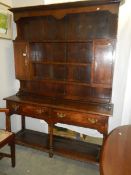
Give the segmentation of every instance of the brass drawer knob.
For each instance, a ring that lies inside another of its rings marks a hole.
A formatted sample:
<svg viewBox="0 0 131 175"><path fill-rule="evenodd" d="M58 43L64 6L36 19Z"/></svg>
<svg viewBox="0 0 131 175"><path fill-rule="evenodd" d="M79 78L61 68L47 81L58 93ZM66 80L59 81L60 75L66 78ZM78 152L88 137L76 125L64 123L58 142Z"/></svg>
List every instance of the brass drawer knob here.
<svg viewBox="0 0 131 175"><path fill-rule="evenodd" d="M23 57L26 57L27 55L24 51L22 54Z"/></svg>
<svg viewBox="0 0 131 175"><path fill-rule="evenodd" d="M62 118L63 118L67 115L66 114L57 112L57 117Z"/></svg>
<svg viewBox="0 0 131 175"><path fill-rule="evenodd" d="M42 112L42 110L40 109L36 109L36 113L39 114L43 113Z"/></svg>
<svg viewBox="0 0 131 175"><path fill-rule="evenodd" d="M39 108L41 109L36 109L37 114L45 114L47 111L47 109L41 108L43 109Z"/></svg>
<svg viewBox="0 0 131 175"><path fill-rule="evenodd" d="M93 124L97 123L98 121L98 119L90 118L88 118L88 121Z"/></svg>

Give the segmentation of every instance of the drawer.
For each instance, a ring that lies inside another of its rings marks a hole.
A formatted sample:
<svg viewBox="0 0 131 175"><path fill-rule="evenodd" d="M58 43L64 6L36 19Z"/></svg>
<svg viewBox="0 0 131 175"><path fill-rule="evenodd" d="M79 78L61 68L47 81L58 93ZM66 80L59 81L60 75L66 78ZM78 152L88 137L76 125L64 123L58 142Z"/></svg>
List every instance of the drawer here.
<svg viewBox="0 0 131 175"><path fill-rule="evenodd" d="M20 103L12 102L8 102L7 104L7 108L9 108L11 113L14 114L19 114L20 113L20 109L21 107Z"/></svg>
<svg viewBox="0 0 131 175"><path fill-rule="evenodd" d="M48 109L46 107L42 107L34 105L21 105L21 110L22 114L32 116L43 116L48 114Z"/></svg>
<svg viewBox="0 0 131 175"><path fill-rule="evenodd" d="M68 111L64 110L60 110L54 109L52 112L52 116L51 114L52 120L53 120L58 123L58 122L68 124L75 125L79 126L86 127L99 130L103 131L103 130L107 129L108 119L108 117L107 116L103 116L94 114L90 114L81 112Z"/></svg>
<svg viewBox="0 0 131 175"><path fill-rule="evenodd" d="M19 103L10 103L8 106L12 114L13 113L24 115L31 116L31 117L36 116L41 116L48 115L48 108L35 105L31 105Z"/></svg>

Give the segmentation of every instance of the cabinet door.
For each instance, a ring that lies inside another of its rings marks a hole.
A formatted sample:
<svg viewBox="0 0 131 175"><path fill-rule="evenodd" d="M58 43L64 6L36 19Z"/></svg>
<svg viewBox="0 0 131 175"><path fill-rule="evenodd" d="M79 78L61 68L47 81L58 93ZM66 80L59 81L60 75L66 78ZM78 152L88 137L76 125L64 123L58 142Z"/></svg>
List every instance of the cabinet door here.
<svg viewBox="0 0 131 175"><path fill-rule="evenodd" d="M15 64L15 68L16 78L22 80L26 80L30 79L30 68L28 49L29 51L28 47L28 43L24 42L14 42L14 52Z"/></svg>
<svg viewBox="0 0 131 175"><path fill-rule="evenodd" d="M114 45L112 40L95 40L94 43L94 59L93 70L92 83L98 85L104 86L111 87L112 82L113 66L113 55Z"/></svg>

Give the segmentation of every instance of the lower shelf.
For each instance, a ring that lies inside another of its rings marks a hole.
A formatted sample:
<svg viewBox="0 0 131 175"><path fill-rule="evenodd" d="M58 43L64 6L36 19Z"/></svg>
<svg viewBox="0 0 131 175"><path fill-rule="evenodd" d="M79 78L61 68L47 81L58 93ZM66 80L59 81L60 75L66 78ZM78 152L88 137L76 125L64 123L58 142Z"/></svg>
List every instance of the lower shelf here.
<svg viewBox="0 0 131 175"><path fill-rule="evenodd" d="M48 139L48 134L43 133L27 129L23 130L20 130L20 131L16 133L16 144L17 144L21 145L26 146L37 149L44 151L49 152Z"/></svg>
<svg viewBox="0 0 131 175"><path fill-rule="evenodd" d="M86 162L89 162L98 164L99 162L99 158L100 146L95 144L84 142L73 139L63 137L59 136L54 136L53 139L53 153L56 154L64 156L69 158ZM49 143L48 138L49 140L49 135L44 133L39 132L26 129L24 130L22 130L17 133L16 134L16 144L18 144L31 147L37 149L47 152L49 152Z"/></svg>

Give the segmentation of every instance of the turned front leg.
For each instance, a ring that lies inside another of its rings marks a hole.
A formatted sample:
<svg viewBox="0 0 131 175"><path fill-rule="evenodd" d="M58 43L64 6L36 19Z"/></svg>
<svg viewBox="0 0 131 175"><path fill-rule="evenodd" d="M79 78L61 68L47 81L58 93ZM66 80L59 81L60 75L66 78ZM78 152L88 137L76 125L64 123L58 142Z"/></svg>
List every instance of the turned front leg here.
<svg viewBox="0 0 131 175"><path fill-rule="evenodd" d="M15 161L16 163L15 156L15 135L13 135L13 139L11 143L9 144L11 153L11 159L12 167L15 167Z"/></svg>
<svg viewBox="0 0 131 175"><path fill-rule="evenodd" d="M4 113L6 114L6 129L7 131L11 131L11 124L10 117L11 117L9 113L8 112Z"/></svg>
<svg viewBox="0 0 131 175"><path fill-rule="evenodd" d="M108 133L104 133L106 134L103 134L103 144L104 144L106 139L108 135Z"/></svg>
<svg viewBox="0 0 131 175"><path fill-rule="evenodd" d="M21 118L21 125L23 131L25 128L25 116L22 115Z"/></svg>
<svg viewBox="0 0 131 175"><path fill-rule="evenodd" d="M49 124L49 157L53 157L53 127L54 125L53 124Z"/></svg>

